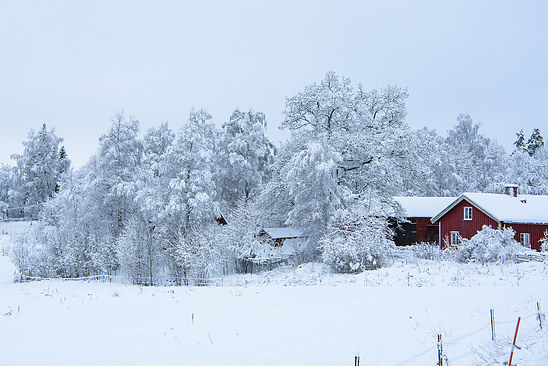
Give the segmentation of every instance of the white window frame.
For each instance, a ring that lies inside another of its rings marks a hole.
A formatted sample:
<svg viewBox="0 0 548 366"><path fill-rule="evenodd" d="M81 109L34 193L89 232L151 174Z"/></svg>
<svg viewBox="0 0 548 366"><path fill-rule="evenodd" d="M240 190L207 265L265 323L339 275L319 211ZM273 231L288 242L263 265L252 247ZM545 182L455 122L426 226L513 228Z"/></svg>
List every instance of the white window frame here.
<svg viewBox="0 0 548 366"><path fill-rule="evenodd" d="M468 206L465 206L464 209L464 220L467 221L471 221L472 219L472 207ZM468 213L469 215L466 214Z"/></svg>
<svg viewBox="0 0 548 366"><path fill-rule="evenodd" d="M459 231L451 231L450 234L450 245L458 245L460 242L460 236Z"/></svg>
<svg viewBox="0 0 548 366"><path fill-rule="evenodd" d="M520 233L520 241L521 245L525 246L525 247L529 248L531 247L530 238L530 233Z"/></svg>

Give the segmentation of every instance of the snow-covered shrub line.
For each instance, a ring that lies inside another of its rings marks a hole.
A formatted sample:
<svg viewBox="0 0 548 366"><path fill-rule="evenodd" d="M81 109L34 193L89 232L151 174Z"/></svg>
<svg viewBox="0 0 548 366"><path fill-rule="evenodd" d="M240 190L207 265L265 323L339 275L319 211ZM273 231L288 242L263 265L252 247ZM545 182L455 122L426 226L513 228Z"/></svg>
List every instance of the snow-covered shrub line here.
<svg viewBox="0 0 548 366"><path fill-rule="evenodd" d="M437 260L455 260L456 255L455 253L455 249L450 247L443 249L440 248L439 244L435 243L422 242L412 246L408 247L407 251L408 250L412 253L413 257L418 259Z"/></svg>

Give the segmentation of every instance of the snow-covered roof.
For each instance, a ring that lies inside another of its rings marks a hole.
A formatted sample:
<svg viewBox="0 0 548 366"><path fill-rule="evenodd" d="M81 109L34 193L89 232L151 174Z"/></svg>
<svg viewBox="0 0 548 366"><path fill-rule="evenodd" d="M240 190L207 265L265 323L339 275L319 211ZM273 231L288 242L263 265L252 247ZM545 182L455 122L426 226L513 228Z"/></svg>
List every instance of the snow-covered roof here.
<svg viewBox="0 0 548 366"><path fill-rule="evenodd" d="M432 218L432 223L438 220L461 201L465 199L496 221L500 222L517 223L548 224L548 195L519 195L516 197L504 194L480 193L464 193L453 202Z"/></svg>
<svg viewBox="0 0 548 366"><path fill-rule="evenodd" d="M294 228L285 227L283 228L263 228L264 232L274 239L294 238L298 238L303 237L302 231L298 229Z"/></svg>
<svg viewBox="0 0 548 366"><path fill-rule="evenodd" d="M303 239L299 238L291 238L285 240L282 246L275 247L271 245L263 243L257 243L254 248L255 257L249 259L254 262L271 261L286 259L298 253L303 251L305 249L306 243Z"/></svg>
<svg viewBox="0 0 548 366"><path fill-rule="evenodd" d="M426 217L431 218L436 215L442 210L451 204L457 197L393 197L402 207L405 211L406 217Z"/></svg>

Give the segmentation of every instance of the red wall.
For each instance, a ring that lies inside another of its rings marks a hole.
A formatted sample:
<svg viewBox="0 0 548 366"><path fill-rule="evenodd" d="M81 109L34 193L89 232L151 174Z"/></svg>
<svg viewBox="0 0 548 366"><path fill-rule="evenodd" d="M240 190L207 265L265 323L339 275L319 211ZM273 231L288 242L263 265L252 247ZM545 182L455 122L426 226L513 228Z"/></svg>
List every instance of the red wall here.
<svg viewBox="0 0 548 366"><path fill-rule="evenodd" d="M430 222L429 218L417 217L418 218L414 218L416 223L416 241L417 243L426 242L428 241L427 232L427 227Z"/></svg>
<svg viewBox="0 0 548 366"><path fill-rule="evenodd" d="M544 232L548 229L548 225L521 224L505 223L503 227L512 227L515 232L515 240L519 242L521 233L530 233L530 240L531 248L540 251L540 244L539 240L544 237Z"/></svg>
<svg viewBox="0 0 548 366"><path fill-rule="evenodd" d="M409 219L416 222L416 243L427 242L439 242L438 233L438 223L432 224L429 217L414 217Z"/></svg>
<svg viewBox="0 0 548 366"><path fill-rule="evenodd" d="M465 200L463 200L447 213L439 220L440 226L440 243L441 247L445 247L445 239L449 244L450 238L450 231L458 231L461 237L469 239L482 229L483 225L491 226L492 228L497 229L498 227L498 223L482 212ZM464 220L464 206L472 207L472 220ZM532 234L531 236L531 242L532 240Z"/></svg>

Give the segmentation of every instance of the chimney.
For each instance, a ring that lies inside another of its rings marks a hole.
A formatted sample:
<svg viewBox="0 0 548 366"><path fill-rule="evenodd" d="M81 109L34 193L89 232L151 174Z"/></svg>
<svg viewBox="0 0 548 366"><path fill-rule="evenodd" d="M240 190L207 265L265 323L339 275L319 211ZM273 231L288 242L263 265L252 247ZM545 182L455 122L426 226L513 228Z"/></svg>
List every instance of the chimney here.
<svg viewBox="0 0 548 366"><path fill-rule="evenodd" d="M505 194L510 196L517 197L518 193L518 185L516 184L506 184L505 187Z"/></svg>

